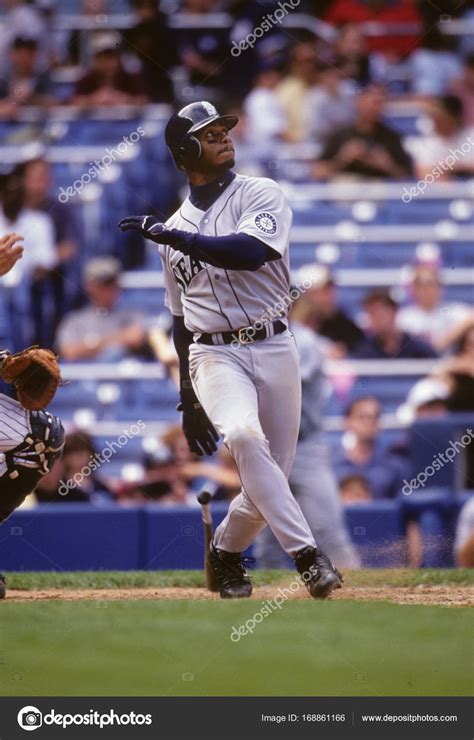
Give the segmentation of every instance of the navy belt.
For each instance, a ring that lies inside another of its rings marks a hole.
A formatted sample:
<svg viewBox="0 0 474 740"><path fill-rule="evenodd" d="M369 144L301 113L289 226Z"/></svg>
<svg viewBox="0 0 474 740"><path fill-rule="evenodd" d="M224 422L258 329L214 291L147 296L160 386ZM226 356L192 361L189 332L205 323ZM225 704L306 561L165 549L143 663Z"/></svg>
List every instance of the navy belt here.
<svg viewBox="0 0 474 740"><path fill-rule="evenodd" d="M261 328L257 329L252 325L231 331L215 333L205 333L200 335L196 342L208 345L227 345L236 342L243 344L249 344L269 338L269 337L283 333L287 328L286 324L280 320L277 320L264 324Z"/></svg>

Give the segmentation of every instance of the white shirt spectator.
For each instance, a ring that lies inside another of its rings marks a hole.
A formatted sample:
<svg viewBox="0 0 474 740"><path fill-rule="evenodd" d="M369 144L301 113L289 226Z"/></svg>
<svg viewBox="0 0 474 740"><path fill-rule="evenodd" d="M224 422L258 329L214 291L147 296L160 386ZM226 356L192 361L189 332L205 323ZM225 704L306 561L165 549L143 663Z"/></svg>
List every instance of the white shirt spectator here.
<svg viewBox="0 0 474 740"><path fill-rule="evenodd" d="M436 134L418 137L410 136L404 140L405 147L415 161L418 172L426 173L442 162L446 170L442 172L445 177L450 174L450 163L454 164L452 169L474 169L474 128L470 127L462 130L450 138L441 136ZM452 163L453 156L457 161Z"/></svg>
<svg viewBox="0 0 474 740"><path fill-rule="evenodd" d="M472 311L466 304L458 303L446 303L429 310L417 305L410 305L400 308L397 317L397 325L401 330L426 341L436 347L459 325L468 319Z"/></svg>
<svg viewBox="0 0 474 740"><path fill-rule="evenodd" d="M274 91L261 87L256 87L249 94L244 102L244 110L247 120L246 130L249 143L255 143L264 144L277 141L286 133L288 124L286 115L283 107L278 97Z"/></svg>
<svg viewBox="0 0 474 740"><path fill-rule="evenodd" d="M11 271L2 278L2 285L9 287L17 285L24 279L29 279L36 268L52 269L56 262L56 255L53 224L51 218L46 214L29 209L22 209L15 222L9 222L0 209L0 234L12 232L22 234L24 238L24 251L22 259L18 261Z"/></svg>

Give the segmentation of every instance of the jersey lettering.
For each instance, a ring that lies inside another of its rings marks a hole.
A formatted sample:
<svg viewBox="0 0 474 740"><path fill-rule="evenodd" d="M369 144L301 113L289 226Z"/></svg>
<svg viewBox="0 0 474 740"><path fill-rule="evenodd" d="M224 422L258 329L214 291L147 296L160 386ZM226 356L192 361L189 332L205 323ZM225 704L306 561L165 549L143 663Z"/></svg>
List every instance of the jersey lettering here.
<svg viewBox="0 0 474 740"><path fill-rule="evenodd" d="M183 256L172 269L173 274L177 283L185 293L194 276L203 270L206 269L199 260L193 257Z"/></svg>

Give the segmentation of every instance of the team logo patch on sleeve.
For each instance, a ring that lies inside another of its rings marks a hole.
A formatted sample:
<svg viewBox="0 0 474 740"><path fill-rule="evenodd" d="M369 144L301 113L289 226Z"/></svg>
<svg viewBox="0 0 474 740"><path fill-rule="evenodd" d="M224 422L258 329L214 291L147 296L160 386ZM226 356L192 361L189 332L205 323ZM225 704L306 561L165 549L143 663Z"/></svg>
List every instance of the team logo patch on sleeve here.
<svg viewBox="0 0 474 740"><path fill-rule="evenodd" d="M271 235L276 233L277 229L277 223L275 217L270 213L266 212L262 212L257 215L254 220L256 227L266 234Z"/></svg>

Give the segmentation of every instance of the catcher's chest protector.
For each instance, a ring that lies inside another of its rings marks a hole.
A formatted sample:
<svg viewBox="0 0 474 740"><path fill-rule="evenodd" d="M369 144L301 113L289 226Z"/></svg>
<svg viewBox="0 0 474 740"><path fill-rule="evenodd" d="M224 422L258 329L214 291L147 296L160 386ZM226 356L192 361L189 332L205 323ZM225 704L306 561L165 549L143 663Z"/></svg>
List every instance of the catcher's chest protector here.
<svg viewBox="0 0 474 740"><path fill-rule="evenodd" d="M4 521L23 501L28 494L32 493L42 477L49 472L56 461L61 456L64 445L65 432L60 420L45 411L29 412L29 419L31 431L20 444L4 453L7 470L0 478L0 523Z"/></svg>

